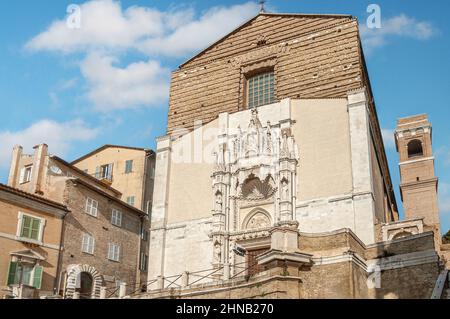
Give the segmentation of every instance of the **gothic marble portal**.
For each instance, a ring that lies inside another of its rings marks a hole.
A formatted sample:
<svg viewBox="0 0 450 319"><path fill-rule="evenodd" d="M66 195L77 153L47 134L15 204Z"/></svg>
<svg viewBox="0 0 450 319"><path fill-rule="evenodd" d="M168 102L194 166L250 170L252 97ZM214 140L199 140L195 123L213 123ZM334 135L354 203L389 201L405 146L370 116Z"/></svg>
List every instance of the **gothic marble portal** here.
<svg viewBox="0 0 450 319"><path fill-rule="evenodd" d="M239 125L236 130L229 130L227 134L218 135L218 150L215 154L216 160L212 176L215 205L212 211L213 225L211 236L215 249L213 264L219 267L224 264L234 262L234 255L229 253L236 244L245 245L245 240L237 235L244 231L251 240L267 235L259 231L268 228L279 222L295 220L294 211L296 196L296 179L299 151L288 126L281 130L280 123L272 125L269 120L264 127L258 116L258 109L252 109L249 124L242 129Z"/></svg>

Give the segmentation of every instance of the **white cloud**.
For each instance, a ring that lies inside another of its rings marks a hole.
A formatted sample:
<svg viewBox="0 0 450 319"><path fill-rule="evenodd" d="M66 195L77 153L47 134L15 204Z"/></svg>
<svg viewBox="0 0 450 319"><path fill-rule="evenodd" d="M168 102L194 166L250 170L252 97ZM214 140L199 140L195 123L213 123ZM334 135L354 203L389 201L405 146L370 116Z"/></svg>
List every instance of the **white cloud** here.
<svg viewBox="0 0 450 319"><path fill-rule="evenodd" d="M395 148L395 138L394 133L396 132L392 129L382 129L382 135L385 147L388 148Z"/></svg>
<svg viewBox="0 0 450 319"><path fill-rule="evenodd" d="M258 11L258 5L254 2L224 7L214 7L206 11L197 18L193 9L189 8L166 12L151 8L139 6L132 6L123 11L120 2L111 0L92 0L81 5L81 27L77 29L67 28L66 19L54 21L46 30L35 37L26 44L26 48L33 51L54 51L64 53L82 52L98 50L109 50L113 51L134 49L150 54L159 54L171 56L178 56L202 49L213 41L226 34L245 21L254 16Z"/></svg>
<svg viewBox="0 0 450 319"><path fill-rule="evenodd" d="M119 1L107 0L95 0L86 2L80 6L81 12L81 28L68 28L65 19L55 21L49 26L47 30L35 37L27 43L26 48L33 50L40 50L57 51L68 53L102 48L121 49L125 49L132 46L143 37L150 36L157 36L163 32L163 14L157 10L144 7L132 6L123 12Z"/></svg>
<svg viewBox="0 0 450 319"><path fill-rule="evenodd" d="M65 80L61 81L59 85L58 84L58 89L59 91L63 91L68 90L76 86L78 81L78 78L74 77L76 78L72 78Z"/></svg>
<svg viewBox="0 0 450 319"><path fill-rule="evenodd" d="M191 7L166 11L140 6L133 6L123 10L120 2L112 0L92 0L81 5L81 24L79 29L69 29L66 24L66 18L55 21L43 32L37 35L26 44L26 48L32 52L43 51L57 52L65 54L82 53L87 55L80 64L81 72L88 85L86 95L94 104L96 110L104 112L115 110L155 105L168 98L170 72L157 61L155 56L181 56L199 51L258 13L258 6L254 1L238 5L214 7L198 15ZM126 58L127 53L137 53L147 55L146 60L118 67L119 57ZM55 105L58 101L56 92L51 92L50 97Z"/></svg>
<svg viewBox="0 0 450 319"><path fill-rule="evenodd" d="M169 70L162 68L158 62L150 60L146 62L139 62L130 64L124 68L113 65L118 62L116 58L93 53L88 56L81 64L81 72L89 84L88 98L96 105L97 110L104 112L114 109L123 109L137 106L148 105L153 105L163 101L168 97L169 91L168 79L169 77Z"/></svg>
<svg viewBox="0 0 450 319"><path fill-rule="evenodd" d="M441 146L435 151L435 155L439 160L442 163L446 166L450 166L450 149L446 146Z"/></svg>
<svg viewBox="0 0 450 319"><path fill-rule="evenodd" d="M439 185L439 205L441 214L450 214L450 185L449 183L441 182Z"/></svg>
<svg viewBox="0 0 450 319"><path fill-rule="evenodd" d="M244 4L227 7L216 7L207 11L196 20L192 20L180 25L173 30L158 37L153 37L138 44L138 48L145 53L150 54L158 54L170 56L180 56L201 50L228 33L241 24L255 15L258 11L257 3L249 2Z"/></svg>
<svg viewBox="0 0 450 319"><path fill-rule="evenodd" d="M404 14L402 14L391 18L382 20L382 25L380 29L370 29L364 24L361 25L360 30L364 46L369 51L387 44L389 39L393 37L405 37L420 40L426 40L436 35L437 31L430 22L423 21L419 21Z"/></svg>
<svg viewBox="0 0 450 319"><path fill-rule="evenodd" d="M54 121L45 119L35 123L21 131L14 131L16 132L6 131L0 132L0 168L9 168L12 150L15 145L22 145L25 152L32 152L33 146L43 143L48 144L52 153L63 157L67 155L74 142L81 141L87 141L96 137L99 132L98 129L89 128L82 120L77 119L72 121L59 123Z"/></svg>

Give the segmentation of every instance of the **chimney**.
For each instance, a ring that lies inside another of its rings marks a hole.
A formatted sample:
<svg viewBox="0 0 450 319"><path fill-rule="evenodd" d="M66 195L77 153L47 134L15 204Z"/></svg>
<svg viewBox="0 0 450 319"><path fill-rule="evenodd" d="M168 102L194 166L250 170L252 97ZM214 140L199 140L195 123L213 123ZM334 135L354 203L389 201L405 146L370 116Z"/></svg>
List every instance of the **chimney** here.
<svg viewBox="0 0 450 319"><path fill-rule="evenodd" d="M11 162L9 174L8 179L8 186L13 187L17 187L18 176L19 172L20 161L22 156L23 150L22 146L18 145L16 145L13 149Z"/></svg>
<svg viewBox="0 0 450 319"><path fill-rule="evenodd" d="M31 192L36 194L43 195L43 188L42 190L44 175L45 161L48 155L48 145L44 144L41 144L34 147L34 153L33 166Z"/></svg>

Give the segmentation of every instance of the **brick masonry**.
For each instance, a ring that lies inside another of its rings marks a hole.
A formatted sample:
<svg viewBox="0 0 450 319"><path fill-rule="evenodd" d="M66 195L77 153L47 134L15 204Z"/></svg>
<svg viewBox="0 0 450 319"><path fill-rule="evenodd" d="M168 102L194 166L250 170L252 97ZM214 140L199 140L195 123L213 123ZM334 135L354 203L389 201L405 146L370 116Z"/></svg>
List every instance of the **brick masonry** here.
<svg viewBox="0 0 450 319"><path fill-rule="evenodd" d="M64 233L65 238L62 265L63 271L71 264L84 264L92 266L104 277L106 287L116 287L116 281L125 281L129 286L129 292L136 289L132 289L139 285L141 280L145 283L146 276L138 270L138 264L140 248L140 217L133 211L81 185L69 179L65 192L65 203L72 212L66 217ZM88 254L81 251L83 233L91 234L95 239L95 250L93 255ZM121 244L119 263L107 259L108 243ZM98 201L98 217L94 217L85 213L86 201L88 197ZM113 207L123 212L122 227L118 227L111 224L111 216Z"/></svg>
<svg viewBox="0 0 450 319"><path fill-rule="evenodd" d="M366 246L348 229L320 235L298 234L301 252L313 254L313 264L289 268L291 270L264 271L252 277L241 277L220 283L203 284L181 289L176 288L161 290L156 290L133 297L135 298L171 298L188 299L221 298L256 299L267 298L291 299L359 298L368 299L372 298L381 299L429 299L431 295L441 269L437 257L434 251L434 237L432 232L425 233L398 240ZM372 273L366 266L377 261L381 266L379 274L380 286L376 288L368 284ZM388 258L396 258L401 262L394 263L390 262ZM430 259L419 259L427 254L434 256ZM412 253L416 254L415 258L407 257Z"/></svg>

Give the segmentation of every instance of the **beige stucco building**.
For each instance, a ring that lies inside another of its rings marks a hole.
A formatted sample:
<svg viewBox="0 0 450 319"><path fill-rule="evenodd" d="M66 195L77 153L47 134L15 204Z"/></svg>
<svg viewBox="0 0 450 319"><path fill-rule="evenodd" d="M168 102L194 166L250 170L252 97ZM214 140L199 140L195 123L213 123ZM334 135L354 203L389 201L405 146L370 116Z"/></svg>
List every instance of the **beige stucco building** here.
<svg viewBox="0 0 450 319"><path fill-rule="evenodd" d="M231 292L230 287L241 285L232 296L244 298L262 296L244 287L249 278L255 278L255 287L275 276L292 276L294 293L283 297L357 298L422 297L432 294L441 268L438 243L429 224L439 222L436 206L428 206L436 197L427 197L427 214L407 213L407 221L400 221L375 106L360 40L357 20L350 15L260 14L189 60L172 73L172 81L167 135L157 139L155 185L151 223L149 281L149 297L161 296L184 297L216 297ZM424 289L413 296L409 287L400 285L401 276L415 276ZM370 287L371 275L385 271L385 289ZM404 198L406 208L410 205L410 197ZM324 238L336 245L323 244ZM178 292L168 291L173 287L179 287ZM403 194L407 186L402 184Z"/></svg>
<svg viewBox="0 0 450 319"><path fill-rule="evenodd" d="M122 200L133 206L134 206L149 214L152 206L152 201L155 157L153 151L149 149L111 145L105 145L73 161L71 164L88 174L107 183L122 193Z"/></svg>
<svg viewBox="0 0 450 319"><path fill-rule="evenodd" d="M64 222L57 234L62 234L61 253L55 288L55 292L66 298L99 298L102 290L108 289L108 295L117 295L121 283L127 283L127 293L142 289L147 281L148 245L148 237L146 233L149 227L148 217L146 213L122 200L122 193L115 189L111 185L88 174L60 158L49 154L47 145L43 144L35 147L35 152L31 155L24 154L20 146L14 147L8 185L18 191L23 191L38 197L60 203L70 211L64 218Z"/></svg>
<svg viewBox="0 0 450 319"><path fill-rule="evenodd" d="M47 295L51 295L56 292L57 280L60 267L62 240L62 228L65 216L70 212L65 205L0 184L0 281L0 299L6 296L10 298L17 297L30 298Z"/></svg>

